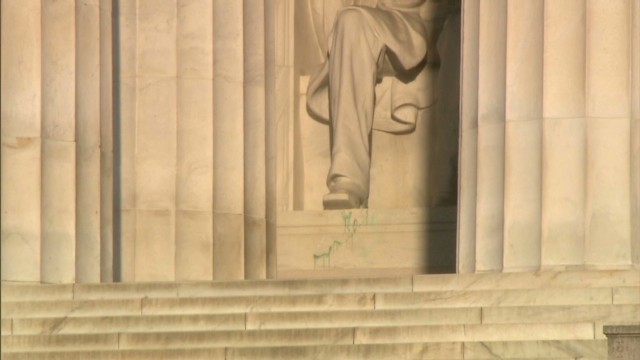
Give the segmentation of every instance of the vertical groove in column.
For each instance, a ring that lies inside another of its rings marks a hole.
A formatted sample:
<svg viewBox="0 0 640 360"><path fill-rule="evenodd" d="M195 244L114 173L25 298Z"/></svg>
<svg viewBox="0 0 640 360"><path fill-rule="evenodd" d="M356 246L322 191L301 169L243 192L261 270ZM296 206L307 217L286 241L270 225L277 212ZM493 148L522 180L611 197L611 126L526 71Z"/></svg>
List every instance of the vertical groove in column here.
<svg viewBox="0 0 640 360"><path fill-rule="evenodd" d="M479 65L478 88L478 120L477 175L476 234L476 271L502 271L503 249L504 198L505 100L507 5L507 0L484 0L480 2L479 17Z"/></svg>
<svg viewBox="0 0 640 360"><path fill-rule="evenodd" d="M41 20L41 0L3 0L0 4L0 35L0 70L1 74L0 93L1 129L2 141L0 182L1 196L1 276L3 281L40 281L41 267L41 88L41 45L42 41Z"/></svg>
<svg viewBox="0 0 640 360"><path fill-rule="evenodd" d="M214 199L213 204L214 224L213 273L214 279L244 279L244 171L243 167L244 151L243 124L244 115L243 96L243 23L243 2L237 1L215 0L213 13L214 39L213 73L214 121Z"/></svg>
<svg viewBox="0 0 640 360"><path fill-rule="evenodd" d="M276 0L265 0L265 20L264 24L265 48L265 134L266 138L265 143L266 151L265 155L266 209L266 277L270 279L276 278L277 250L277 140L275 107L276 101L276 63L275 59L276 53L275 43L276 15Z"/></svg>
<svg viewBox="0 0 640 360"><path fill-rule="evenodd" d="M113 0L100 0L100 133L100 172L101 176L100 183L100 233L101 237L100 246L100 282L112 282L114 278L114 231L113 210L114 185L113 128L113 87L112 20L112 6Z"/></svg>
<svg viewBox="0 0 640 360"><path fill-rule="evenodd" d="M504 271L536 270L540 267L541 215L542 102L544 4L543 0L508 2L506 101L505 149L504 258Z"/></svg>
<svg viewBox="0 0 640 360"><path fill-rule="evenodd" d="M100 181L101 168L100 155L100 43L101 39L100 26L99 0L78 0L75 5L76 23L76 125L76 139L77 143L76 162L76 211L76 281L80 283L95 283L100 282L100 219L101 214Z"/></svg>
<svg viewBox="0 0 640 360"><path fill-rule="evenodd" d="M136 180L135 161L137 97L136 90L137 83L136 74L137 52L137 0L116 0L118 7L118 29L118 48L115 48L119 72L115 80L118 93L116 101L119 105L118 110L118 130L116 134L118 142L119 161L118 166L120 175L117 179L119 192L118 208L120 223L119 228L120 252L119 256L120 262L120 276L119 281L135 281L136 204L135 189Z"/></svg>
<svg viewBox="0 0 640 360"><path fill-rule="evenodd" d="M584 260L584 213L586 128L585 111L585 51L586 33L585 2L581 0L556 1L545 0L543 88L543 142L541 262L543 268L550 268L581 264Z"/></svg>
<svg viewBox="0 0 640 360"><path fill-rule="evenodd" d="M632 23L631 48L631 144L631 189L632 199L631 219L640 219L640 1L633 1L631 5ZM633 264L640 265L640 221L632 220L631 251Z"/></svg>
<svg viewBox="0 0 640 360"><path fill-rule="evenodd" d="M75 172L76 168L75 115L75 0L64 0L55 2L45 0L42 4L42 136L43 140L42 155L42 248L41 282L66 283L75 282L75 249L76 183Z"/></svg>
<svg viewBox="0 0 640 360"><path fill-rule="evenodd" d="M462 85L461 94L462 98L461 113L461 136L459 160L460 167L459 176L459 201L457 261L458 273L475 273L475 246L476 210L477 162L478 96L478 55L479 5L479 1L464 1L462 10L463 22L462 37Z"/></svg>
<svg viewBox="0 0 640 360"><path fill-rule="evenodd" d="M250 0L244 0L243 15L244 75L244 96L243 101L244 111L244 222L245 240L244 244L245 278L250 279L266 279L266 180L265 173L266 169L265 98L265 10L265 2L257 2Z"/></svg>
<svg viewBox="0 0 640 360"><path fill-rule="evenodd" d="M213 69L213 18L212 2L208 0L178 0L177 47L178 54L177 65L178 69L177 108L177 162L176 217L176 280L211 280L213 276L212 252L213 248L213 103L212 73Z"/></svg>
<svg viewBox="0 0 640 360"><path fill-rule="evenodd" d="M607 2L587 0L587 64L586 68L587 156L585 234L585 262L589 266L629 265L631 260L630 175L630 59L630 2L626 0Z"/></svg>

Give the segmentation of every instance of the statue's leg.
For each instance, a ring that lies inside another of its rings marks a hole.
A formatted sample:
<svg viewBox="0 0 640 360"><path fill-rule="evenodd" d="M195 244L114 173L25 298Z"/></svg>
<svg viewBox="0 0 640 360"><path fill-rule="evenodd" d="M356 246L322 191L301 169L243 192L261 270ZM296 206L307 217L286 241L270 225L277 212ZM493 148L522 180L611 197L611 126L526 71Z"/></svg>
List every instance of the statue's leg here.
<svg viewBox="0 0 640 360"><path fill-rule="evenodd" d="M327 181L331 193L324 198L325 208L366 207L369 189L370 161L370 135L372 128L375 103L375 87L377 76L384 54L384 45L377 37L365 16L372 16L360 9L346 8L339 13L334 26L332 42L329 57L329 76L330 112L332 124L333 145L331 151L331 165Z"/></svg>

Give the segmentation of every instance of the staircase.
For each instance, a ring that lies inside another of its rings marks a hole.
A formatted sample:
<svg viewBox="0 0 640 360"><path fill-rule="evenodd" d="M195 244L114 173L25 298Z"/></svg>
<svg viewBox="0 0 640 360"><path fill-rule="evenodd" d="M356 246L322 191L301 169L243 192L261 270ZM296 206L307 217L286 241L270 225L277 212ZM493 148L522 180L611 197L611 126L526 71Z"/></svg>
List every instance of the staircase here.
<svg viewBox="0 0 640 360"><path fill-rule="evenodd" d="M361 279L167 283L44 285L2 283L2 360L25 359L91 359L462 359L607 359L607 343L602 331L603 324L640 323L640 270L596 271L585 271L446 275Z"/></svg>

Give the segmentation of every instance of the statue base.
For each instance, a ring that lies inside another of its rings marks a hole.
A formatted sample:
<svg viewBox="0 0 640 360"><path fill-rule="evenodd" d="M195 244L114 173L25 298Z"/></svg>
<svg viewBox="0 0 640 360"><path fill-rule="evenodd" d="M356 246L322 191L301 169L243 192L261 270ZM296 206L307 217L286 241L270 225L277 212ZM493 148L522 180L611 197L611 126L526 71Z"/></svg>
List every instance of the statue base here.
<svg viewBox="0 0 640 360"><path fill-rule="evenodd" d="M300 211L282 212L278 214L277 279L388 276L437 273L454 273L456 265L456 207L438 207L434 208L367 209L328 210L324 211Z"/></svg>

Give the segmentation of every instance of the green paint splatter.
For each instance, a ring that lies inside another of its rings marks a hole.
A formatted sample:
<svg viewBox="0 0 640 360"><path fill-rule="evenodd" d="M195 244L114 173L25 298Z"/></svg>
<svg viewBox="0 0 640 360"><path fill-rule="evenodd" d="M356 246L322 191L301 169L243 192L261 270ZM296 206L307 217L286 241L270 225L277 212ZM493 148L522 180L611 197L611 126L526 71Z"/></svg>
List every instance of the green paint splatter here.
<svg viewBox="0 0 640 360"><path fill-rule="evenodd" d="M331 243L326 251L321 253L317 253L313 255L314 263L314 269L317 268L319 262L322 261L322 267L331 267L331 255L343 245L349 244L349 245L353 246L354 239L357 232L361 225L371 224L373 219L369 217L369 213L365 209L363 222L354 217L352 211L342 211L342 217L344 225L344 231L345 235L344 238L335 240Z"/></svg>

